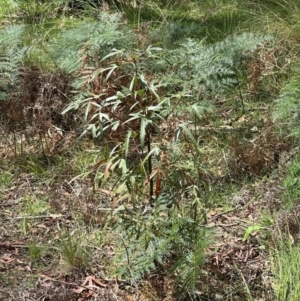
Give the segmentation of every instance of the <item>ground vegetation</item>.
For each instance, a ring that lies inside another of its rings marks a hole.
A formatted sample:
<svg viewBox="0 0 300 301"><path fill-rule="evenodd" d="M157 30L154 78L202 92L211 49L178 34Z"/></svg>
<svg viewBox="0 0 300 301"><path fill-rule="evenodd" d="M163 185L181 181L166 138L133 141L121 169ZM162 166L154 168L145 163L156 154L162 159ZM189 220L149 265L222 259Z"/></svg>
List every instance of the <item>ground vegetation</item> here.
<svg viewBox="0 0 300 301"><path fill-rule="evenodd" d="M297 1L275 0L257 1L226 0L182 1L156 0L70 1L0 0L0 300L17 300L79 301L88 300L177 300L294 301L300 298L298 258L300 237L299 122L299 27L300 5Z"/></svg>

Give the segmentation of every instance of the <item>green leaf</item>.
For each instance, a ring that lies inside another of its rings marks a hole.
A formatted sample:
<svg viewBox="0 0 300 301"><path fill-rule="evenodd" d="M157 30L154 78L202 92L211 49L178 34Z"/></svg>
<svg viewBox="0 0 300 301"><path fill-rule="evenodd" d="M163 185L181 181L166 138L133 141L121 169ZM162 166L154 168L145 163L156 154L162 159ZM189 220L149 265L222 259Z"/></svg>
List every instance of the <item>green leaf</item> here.
<svg viewBox="0 0 300 301"><path fill-rule="evenodd" d="M147 88L148 86L148 84L144 75L142 73L141 75L140 73L139 78L143 85L143 89Z"/></svg>
<svg viewBox="0 0 300 301"><path fill-rule="evenodd" d="M115 71L116 68L117 70L118 66L119 65L113 64L110 69L110 70L107 75L106 74L105 81L106 81L110 78L111 74Z"/></svg>
<svg viewBox="0 0 300 301"><path fill-rule="evenodd" d="M154 156L159 157L161 150L159 147L154 147L147 155L144 159L142 163L144 164L148 159L150 157L153 155L156 155Z"/></svg>
<svg viewBox="0 0 300 301"><path fill-rule="evenodd" d="M158 85L155 86L153 83L153 81L150 85L150 90L157 100L160 101L161 98L160 97L157 92L156 93L158 87L163 86L162 84Z"/></svg>
<svg viewBox="0 0 300 301"><path fill-rule="evenodd" d="M125 121L124 124L125 124L137 119L142 118L142 116L138 113L134 113L136 114L130 114L131 117L132 115L132 117Z"/></svg>
<svg viewBox="0 0 300 301"><path fill-rule="evenodd" d="M184 124L180 124L179 126L185 133L188 137L190 141L191 141L194 146L197 153L199 154L198 146L197 142L195 138L188 128L187 128L185 124L183 123Z"/></svg>
<svg viewBox="0 0 300 301"><path fill-rule="evenodd" d="M120 159L119 168L121 168L123 174L126 174L128 170L126 163L126 160L124 159Z"/></svg>
<svg viewBox="0 0 300 301"><path fill-rule="evenodd" d="M136 76L133 76L130 84L129 90L132 91L133 91L134 88L136 84L137 79Z"/></svg>
<svg viewBox="0 0 300 301"><path fill-rule="evenodd" d="M113 52L109 53L109 54L102 58L100 62L102 62L107 59L118 54L121 55L123 54L123 51L115 49L113 49Z"/></svg>
<svg viewBox="0 0 300 301"><path fill-rule="evenodd" d="M257 225L253 226L249 226L246 230L243 238L243 241L246 241L249 237L251 233L257 231L261 229L261 226Z"/></svg>

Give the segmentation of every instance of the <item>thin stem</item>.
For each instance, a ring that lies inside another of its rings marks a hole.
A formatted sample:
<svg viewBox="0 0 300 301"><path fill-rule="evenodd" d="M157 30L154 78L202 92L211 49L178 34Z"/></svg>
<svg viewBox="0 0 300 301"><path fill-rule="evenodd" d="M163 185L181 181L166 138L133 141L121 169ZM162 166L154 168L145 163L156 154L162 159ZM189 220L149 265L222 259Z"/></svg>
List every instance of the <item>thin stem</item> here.
<svg viewBox="0 0 300 301"><path fill-rule="evenodd" d="M148 175L150 188L149 191L150 202L152 206L153 204L153 197L154 189L153 176L151 179L150 176L152 172L152 155L148 157ZM147 129L146 133L147 139L146 144L147 142L147 150L148 154L150 153L151 149L151 137L149 132Z"/></svg>

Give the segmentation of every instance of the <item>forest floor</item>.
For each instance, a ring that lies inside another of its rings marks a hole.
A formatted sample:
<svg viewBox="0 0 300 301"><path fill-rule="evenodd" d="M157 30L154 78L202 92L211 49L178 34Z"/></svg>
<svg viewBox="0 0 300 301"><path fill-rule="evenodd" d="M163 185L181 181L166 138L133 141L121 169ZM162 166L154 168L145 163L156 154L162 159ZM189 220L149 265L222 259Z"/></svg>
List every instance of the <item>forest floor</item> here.
<svg viewBox="0 0 300 301"><path fill-rule="evenodd" d="M7 301L191 301L295 301L300 294L299 279L300 199L300 160L298 142L299 130L299 29L300 8L297 1L267 1L262 5L256 1L171 1L159 8L155 0L141 10L128 6L127 14L113 15L105 2L101 8L79 8L73 12L67 5L57 7L55 1L33 1L27 6L14 5L6 11L0 6L0 13L3 29L0 39L1 52L0 105L0 300ZM138 49L115 52L114 46L101 58L102 45L110 36L122 49L126 35ZM95 40L94 22L99 10L103 11L103 36ZM256 33L268 33L244 52L244 44L256 40ZM112 102L102 116L102 97ZM170 110L160 116L160 110L169 100ZM193 237L207 239L204 250ZM166 95L162 78L167 72L166 86L172 83ZM165 225L175 225L175 231L164 231ZM131 268L140 264L142 268L133 275ZM86 121L92 132L84 136ZM192 264L196 271L187 271L187 265ZM222 94L214 92L220 84ZM28 30L24 36L22 21ZM142 23L142 12L148 17ZM100 142L99 136L110 138ZM130 214L122 210L128 205ZM111 128L105 123L109 116ZM274 120L275 112L282 117ZM120 99L120 111L115 110ZM191 286L183 287L190 280Z"/></svg>
<svg viewBox="0 0 300 301"><path fill-rule="evenodd" d="M0 209L0 299L13 301L32 300L64 301L105 300L177 300L173 293L173 281L164 274L154 272L139 284L135 284L126 279L106 278L106 263L114 254L114 240L95 237L96 233L107 221L107 210L111 209L111 201L107 196L93 194L90 179L76 180L70 183L69 164L60 175L51 161L47 171L42 169L38 173L38 166L45 158L41 157L39 163L23 155L15 156L10 148L2 147L1 155L5 163L1 168ZM207 250L207 262L203 268L203 276L198 294L200 300L244 300L246 286L251 292L252 300L274 300L273 289L273 276L271 272L272 258L268 244L276 234L276 223L268 222L267 212L275 211L277 207L281 207L282 179L293 154L289 152L286 156L286 162L271 172L268 177L250 179L237 191L226 196L226 207L219 206L207 213L207 223L206 228L211 230L214 240ZM72 263L79 268L70 268L68 262L84 260L76 254L77 245L62 244L63 231L67 230L73 233L80 231L94 238L94 244L87 249L88 263L84 263L88 268L80 269L80 263ZM264 226L260 226L265 218ZM32 167L32 173L27 170Z"/></svg>

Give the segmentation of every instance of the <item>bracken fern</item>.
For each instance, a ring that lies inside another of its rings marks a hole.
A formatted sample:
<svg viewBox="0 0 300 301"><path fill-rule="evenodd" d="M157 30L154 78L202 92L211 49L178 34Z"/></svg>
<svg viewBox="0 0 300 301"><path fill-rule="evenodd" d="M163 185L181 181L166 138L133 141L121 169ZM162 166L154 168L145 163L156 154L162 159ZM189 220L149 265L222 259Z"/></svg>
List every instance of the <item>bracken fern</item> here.
<svg viewBox="0 0 300 301"><path fill-rule="evenodd" d="M300 100L299 102L300 94L300 87L299 76L294 76L296 77L291 78L282 89L279 97L276 101L276 109L274 113L274 117L275 121L279 122L284 125L280 127L282 131L283 128L289 129L291 135L299 139L300 133ZM288 125L288 128L285 127Z"/></svg>
<svg viewBox="0 0 300 301"><path fill-rule="evenodd" d="M18 86L19 78L22 73L22 69L23 63L27 55L30 50L30 47L23 46L22 41L22 37L24 33L25 29L25 25L9 25L0 31L0 72L1 70L0 79L0 100L7 100L8 96L17 92L16 86Z"/></svg>

